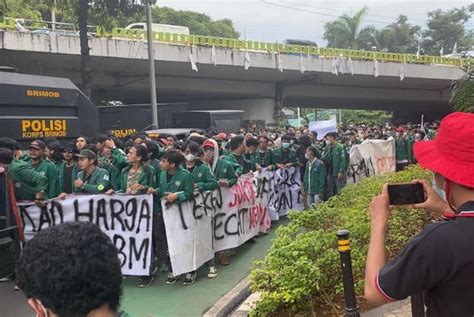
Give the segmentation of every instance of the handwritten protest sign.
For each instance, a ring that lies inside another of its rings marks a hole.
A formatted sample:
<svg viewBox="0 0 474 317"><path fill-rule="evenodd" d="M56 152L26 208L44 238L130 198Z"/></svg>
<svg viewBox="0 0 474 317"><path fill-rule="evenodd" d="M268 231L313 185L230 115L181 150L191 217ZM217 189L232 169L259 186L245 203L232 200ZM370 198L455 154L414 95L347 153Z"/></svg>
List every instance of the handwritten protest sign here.
<svg viewBox="0 0 474 317"><path fill-rule="evenodd" d="M195 191L193 199L180 203L167 204L162 200L163 215L166 229L169 251L173 274L178 275L196 270L202 265L214 257L215 252L237 247L262 232L268 232L271 224L267 211L268 199L268 186L272 173L265 172L251 176L242 176L232 188L220 188L214 191L202 192Z"/></svg>
<svg viewBox="0 0 474 317"><path fill-rule="evenodd" d="M301 183L300 178L300 172L298 168L292 167L291 168L281 169L274 172L272 176L271 187L271 193L269 198L268 209L269 215L271 220L274 221L278 220L282 216L287 215L289 210L298 210L300 211L304 209L303 203L300 194Z"/></svg>
<svg viewBox="0 0 474 317"><path fill-rule="evenodd" d="M396 164L395 153L395 143L393 138L386 140L366 140L361 144L356 145L351 148L350 154L349 175L349 179L356 183L366 177L378 175L383 175L395 171Z"/></svg>
<svg viewBox="0 0 474 317"><path fill-rule="evenodd" d="M118 254L122 269L122 273L126 275L148 275L150 269L152 240L152 195L70 195L64 200L50 200L41 208L29 202L19 202L18 205L24 226L25 238L29 241L38 232L46 228L66 222L80 221L93 223L100 227L103 232L108 235L118 249Z"/></svg>
<svg viewBox="0 0 474 317"><path fill-rule="evenodd" d="M267 171L239 177L238 182L231 188L220 187L216 190L204 192L196 191L191 200L179 203L167 204L161 201L173 274L178 275L196 270L214 256L215 252L238 247L261 232L269 232L272 220L277 220L281 216L286 215L290 209L303 210L299 195L300 183L299 169L289 168L273 172ZM107 234L118 248L123 274L130 275L147 275L150 269L152 240L152 197L148 195L70 195L64 200L50 200L41 209L31 202L18 203L22 219L25 225L25 237L30 240L36 233L45 228L69 221L88 221L96 224Z"/></svg>

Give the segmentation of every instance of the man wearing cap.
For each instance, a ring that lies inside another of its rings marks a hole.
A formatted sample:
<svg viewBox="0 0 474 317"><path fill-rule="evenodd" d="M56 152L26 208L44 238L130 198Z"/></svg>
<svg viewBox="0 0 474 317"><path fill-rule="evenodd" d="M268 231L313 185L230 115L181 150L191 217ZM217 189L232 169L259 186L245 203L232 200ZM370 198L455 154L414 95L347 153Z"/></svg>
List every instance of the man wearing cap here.
<svg viewBox="0 0 474 317"><path fill-rule="evenodd" d="M97 167L97 155L92 151L87 149L82 151L77 155L78 159L78 163L81 170L74 181L74 192L86 193L93 194L97 194L104 193L109 187L109 176L107 170Z"/></svg>
<svg viewBox="0 0 474 317"><path fill-rule="evenodd" d="M388 192L386 184L381 195L374 198L370 206L371 224L371 232L365 279L365 297L372 304L379 305L425 291L427 316L474 316L474 308L474 225L474 142L465 141L474 139L474 114L460 113L452 113L442 120L438 134L434 141L420 141L415 143L414 150L415 157L421 166L433 172L435 183L445 191L446 202L436 193L428 182L421 180L413 181L423 184L426 201L414 207L427 210L435 216L444 216L444 220L427 225L420 234L411 239L402 251L386 264L385 257L385 236L390 213Z"/></svg>
<svg viewBox="0 0 474 317"><path fill-rule="evenodd" d="M47 178L47 187L46 194L47 198L53 198L58 196L59 192L59 176L58 171L56 167L51 161L43 159L44 151L46 147L45 143L40 140L35 140L30 143L29 149L29 155L31 159L31 165L35 171L43 175Z"/></svg>
<svg viewBox="0 0 474 317"><path fill-rule="evenodd" d="M44 175L37 172L32 168L30 164L14 156L14 153L16 145L16 141L9 138L0 138L0 167L6 168L10 177L11 175L11 181L7 186L13 186L16 198L19 200L28 200L35 201L36 204L41 205L43 200L46 199L47 179Z"/></svg>
<svg viewBox="0 0 474 317"><path fill-rule="evenodd" d="M410 143L406 136L404 127L401 127L396 130L395 142L396 158L396 171L401 171L405 169L408 165L411 160L410 152L411 154L411 148Z"/></svg>

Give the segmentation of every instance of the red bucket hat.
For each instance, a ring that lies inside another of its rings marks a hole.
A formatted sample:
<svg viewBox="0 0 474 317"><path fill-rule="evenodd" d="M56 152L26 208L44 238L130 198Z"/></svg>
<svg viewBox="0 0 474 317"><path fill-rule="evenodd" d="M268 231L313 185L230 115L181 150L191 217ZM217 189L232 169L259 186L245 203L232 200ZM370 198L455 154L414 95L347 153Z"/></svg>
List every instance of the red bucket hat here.
<svg viewBox="0 0 474 317"><path fill-rule="evenodd" d="M422 167L433 171L454 182L474 189L474 114L456 112L445 117L441 122L436 136L433 141L419 141L414 144L414 153L417 160Z"/></svg>

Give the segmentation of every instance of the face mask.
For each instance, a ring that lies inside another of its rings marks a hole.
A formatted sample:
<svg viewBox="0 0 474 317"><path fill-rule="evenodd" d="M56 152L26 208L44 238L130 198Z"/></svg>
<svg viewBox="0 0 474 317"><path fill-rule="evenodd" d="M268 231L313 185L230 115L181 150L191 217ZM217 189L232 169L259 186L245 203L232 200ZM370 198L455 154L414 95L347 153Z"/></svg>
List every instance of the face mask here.
<svg viewBox="0 0 474 317"><path fill-rule="evenodd" d="M228 142L224 141L222 143L222 147L226 148L224 147L226 147Z"/></svg>
<svg viewBox="0 0 474 317"><path fill-rule="evenodd" d="M286 149L289 148L290 144L288 143L282 143L282 148Z"/></svg>
<svg viewBox="0 0 474 317"><path fill-rule="evenodd" d="M308 154L305 154L305 159L309 160L309 158Z"/></svg>
<svg viewBox="0 0 474 317"><path fill-rule="evenodd" d="M326 145L330 145L332 143L328 140L325 141Z"/></svg>
<svg viewBox="0 0 474 317"><path fill-rule="evenodd" d="M187 161L194 161L196 157L194 157L196 156L192 154L188 154L184 156Z"/></svg>
<svg viewBox="0 0 474 317"><path fill-rule="evenodd" d="M444 190L439 188L436 182L435 176L433 173L433 177L432 186L436 193L444 200L446 200L446 195Z"/></svg>

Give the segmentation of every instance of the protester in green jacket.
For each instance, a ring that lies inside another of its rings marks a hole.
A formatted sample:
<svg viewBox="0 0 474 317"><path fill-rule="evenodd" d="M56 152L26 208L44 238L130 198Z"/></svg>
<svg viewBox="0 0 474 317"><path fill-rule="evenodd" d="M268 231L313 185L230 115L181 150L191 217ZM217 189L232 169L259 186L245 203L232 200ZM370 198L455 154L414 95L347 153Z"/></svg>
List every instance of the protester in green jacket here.
<svg viewBox="0 0 474 317"><path fill-rule="evenodd" d="M400 171L406 168L411 161L411 145L405 134L405 128L400 128L396 130L395 142L396 160L396 171Z"/></svg>
<svg viewBox="0 0 474 317"><path fill-rule="evenodd" d="M144 164L144 161L148 161L148 155L146 147L142 145L133 145L128 151L127 156L128 166L122 169L119 181L119 188L116 192L137 195L147 193L148 189L155 186L155 178L154 167ZM109 189L106 194L111 194L115 192L114 189Z"/></svg>
<svg viewBox="0 0 474 317"><path fill-rule="evenodd" d="M326 135L326 146L324 150L322 155L322 159L324 163L326 168L328 181L327 182L328 187L326 193L328 198L333 196L339 193L342 188L346 185L347 181L347 175L348 163L345 150L343 146L337 141L337 133L331 132Z"/></svg>
<svg viewBox="0 0 474 317"><path fill-rule="evenodd" d="M53 198L59 196L59 174L56 166L50 161L43 158L45 147L46 147L44 142L40 140L35 140L31 142L29 149L29 155L31 159L31 166L38 172L44 175L47 179L47 187L46 194L48 198Z"/></svg>
<svg viewBox="0 0 474 317"><path fill-rule="evenodd" d="M262 168L266 168L269 170L273 170L276 166L276 162L274 152L270 149L268 147L269 138L265 136L260 136L258 140L259 140L259 147L256 153L255 157L256 161L257 169Z"/></svg>
<svg viewBox="0 0 474 317"><path fill-rule="evenodd" d="M281 169L285 168L294 167L297 165L297 159L295 150L291 148L291 139L288 135L284 135L281 140L282 141L281 146L281 148L278 148L274 150L275 158L275 163L277 167Z"/></svg>
<svg viewBox="0 0 474 317"><path fill-rule="evenodd" d="M97 155L92 151L87 149L81 151L79 155L77 155L79 162L79 166L81 170L78 174L74 182L74 192L82 193L95 194L99 194L103 193L108 190L110 182L108 172L104 169L97 167Z"/></svg>
<svg viewBox="0 0 474 317"><path fill-rule="evenodd" d="M184 168L193 175L194 183L194 187L202 191L207 191L216 189L218 186L216 179L209 166L203 162L200 158L200 149L198 144L192 141L187 141L183 147L183 154L186 161L183 165L183 169Z"/></svg>
<svg viewBox="0 0 474 317"><path fill-rule="evenodd" d="M258 140L253 137L246 140L245 141L245 152L244 156L246 161L248 162L250 170L252 171L256 171L257 169L256 153L258 148L259 144Z"/></svg>
<svg viewBox="0 0 474 317"><path fill-rule="evenodd" d="M0 148L0 166L8 167L8 171L12 178L13 183L17 200L22 200L41 201L48 198L45 193L47 188L47 178L43 175L37 172L26 162L17 159L13 159L13 154L10 149Z"/></svg>
<svg viewBox="0 0 474 317"><path fill-rule="evenodd" d="M203 144L204 157L203 159L210 167L216 178L218 182L219 186L229 188L236 184L238 177L234 170L232 166L229 162L219 158L218 156L219 152L218 145L216 141L212 139L207 139Z"/></svg>
<svg viewBox="0 0 474 317"><path fill-rule="evenodd" d="M119 189L120 175L122 169L128 165L125 154L121 149L116 146L112 138L104 134L100 134L95 137L94 141L98 155L99 167L107 170L110 178L110 185L112 189L117 190Z"/></svg>
<svg viewBox="0 0 474 317"><path fill-rule="evenodd" d="M307 201L308 207L319 203L324 199L324 195L326 187L326 169L323 162L317 158L317 150L313 147L307 147L306 152L307 161L304 174L303 187L305 192L307 196Z"/></svg>
<svg viewBox="0 0 474 317"><path fill-rule="evenodd" d="M166 202L167 205L175 202L183 202L192 198L194 192L192 175L181 167L181 166L184 161L183 155L177 149L167 149L160 160L161 173L156 188L149 188L148 193L153 193L156 200L159 201L163 198ZM166 262L164 263L169 270L171 267L168 251L168 247L165 232L165 226L161 212L158 216L157 245L158 259ZM177 279L172 272L169 272L166 282L168 285L175 284Z"/></svg>
<svg viewBox="0 0 474 317"><path fill-rule="evenodd" d="M231 139L229 146L231 153L226 156L225 160L229 162L238 176L246 174L250 171L249 163L245 159L243 155L245 151L244 140L244 136L238 135Z"/></svg>
<svg viewBox="0 0 474 317"><path fill-rule="evenodd" d="M63 155L64 159L59 166L58 170L59 174L59 189L61 193L61 196L63 196L63 193L68 194L72 193L74 188L74 184L73 183L76 178L79 171L79 167L77 162L77 158L76 154L78 154L77 148L72 143L64 148Z"/></svg>

